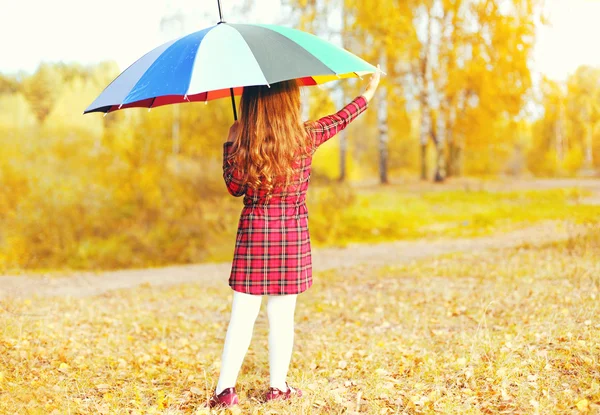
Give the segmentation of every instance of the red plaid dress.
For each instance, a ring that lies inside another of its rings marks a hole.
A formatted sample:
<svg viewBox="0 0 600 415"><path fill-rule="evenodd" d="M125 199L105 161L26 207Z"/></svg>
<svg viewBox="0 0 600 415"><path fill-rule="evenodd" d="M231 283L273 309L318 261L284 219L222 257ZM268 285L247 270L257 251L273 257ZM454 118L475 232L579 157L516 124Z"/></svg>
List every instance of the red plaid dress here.
<svg viewBox="0 0 600 415"><path fill-rule="evenodd" d="M233 260L229 283L233 290L254 295L283 295L296 294L306 291L312 284L312 268L310 239L308 225L308 213L305 201L311 173L312 156L303 158L297 162L298 173L286 189L274 189L268 201L264 190L255 191L242 185L242 173L228 160L233 143L224 143L223 176L229 193L237 197L244 195L244 206L239 221ZM342 130L368 107L365 97L359 96L337 113L320 119L313 123L307 123L307 132L313 142L313 154L317 147Z"/></svg>

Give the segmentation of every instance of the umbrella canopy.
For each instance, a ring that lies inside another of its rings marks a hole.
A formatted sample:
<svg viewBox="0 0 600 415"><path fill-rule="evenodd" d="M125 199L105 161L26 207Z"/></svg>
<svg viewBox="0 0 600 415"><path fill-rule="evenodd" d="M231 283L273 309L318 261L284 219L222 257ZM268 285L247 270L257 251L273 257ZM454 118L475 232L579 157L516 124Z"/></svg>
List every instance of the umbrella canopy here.
<svg viewBox="0 0 600 415"><path fill-rule="evenodd" d="M164 44L146 54L117 77L83 113L100 112L106 113L125 108L138 107L152 108L169 104L210 100L226 97L231 94L240 95L244 86L267 85L287 80L298 79L301 85L314 85L342 78L357 77L378 71L376 67L347 51L306 32L280 26L251 24L228 24L224 22Z"/></svg>

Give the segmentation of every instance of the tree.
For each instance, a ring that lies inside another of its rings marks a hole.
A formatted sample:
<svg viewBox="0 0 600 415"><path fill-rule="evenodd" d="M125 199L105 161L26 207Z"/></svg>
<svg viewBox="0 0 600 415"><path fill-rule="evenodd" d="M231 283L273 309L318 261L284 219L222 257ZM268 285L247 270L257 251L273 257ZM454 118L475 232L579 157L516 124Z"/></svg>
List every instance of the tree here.
<svg viewBox="0 0 600 415"><path fill-rule="evenodd" d="M535 40L536 27L543 10L543 0L384 0L376 2L365 2L358 0L343 0L348 24L344 24L343 37L353 39L352 48L372 62L385 58L388 72L382 83L382 89L387 89L376 105L387 106L388 113L418 113L418 138L421 156L421 178L428 177L427 156L429 141L433 142L436 154L434 180L442 182L447 175L459 175L467 168L467 173L490 173L500 171L519 146L520 135L511 133L527 114L525 103L531 98L532 86L529 62ZM332 10L342 0L289 0L290 4L301 11L301 27L309 30L323 27ZM400 137L397 131L382 128L379 134L380 161L384 159L385 137L389 130L388 148ZM402 103L403 108L389 108L390 99Z"/></svg>
<svg viewBox="0 0 600 415"><path fill-rule="evenodd" d="M20 88L20 83L18 79L14 76L0 74L0 95L5 94L12 94L18 92Z"/></svg>
<svg viewBox="0 0 600 415"><path fill-rule="evenodd" d="M410 57L411 49L414 45L415 31L412 25L412 8L417 1L386 0L367 4L358 0L346 0L345 4L347 8L354 11L354 23L349 28L356 39L363 40L356 45L364 57L373 62L378 62L387 73L380 85L377 100L377 127L379 160L378 167L380 183L384 184L389 182L388 173L390 143L392 137L400 140L400 131L393 132L390 127L390 112L400 119L406 113L405 98L393 99L406 96L406 89L407 77L410 71ZM391 101L400 102L398 106L391 107Z"/></svg>
<svg viewBox="0 0 600 415"><path fill-rule="evenodd" d="M63 76L56 66L48 63L42 63L34 74L23 81L23 93L31 106L37 119L42 124L50 113L56 101L61 94L64 83Z"/></svg>
<svg viewBox="0 0 600 415"><path fill-rule="evenodd" d="M530 151L528 159L529 169L534 173L540 175L573 175L579 173L589 174L594 172L595 168L600 167L600 161L597 155L600 147L600 68L594 68L587 66L581 66L565 82L542 79L538 102L543 111L543 116L536 122Z"/></svg>
<svg viewBox="0 0 600 415"><path fill-rule="evenodd" d="M591 170L594 165L593 143L594 133L600 124L600 68L594 68L587 66L582 66L567 80L568 96L569 96L567 105L570 117L572 121L576 136L581 137L580 142L581 146L585 149L585 162L584 169Z"/></svg>

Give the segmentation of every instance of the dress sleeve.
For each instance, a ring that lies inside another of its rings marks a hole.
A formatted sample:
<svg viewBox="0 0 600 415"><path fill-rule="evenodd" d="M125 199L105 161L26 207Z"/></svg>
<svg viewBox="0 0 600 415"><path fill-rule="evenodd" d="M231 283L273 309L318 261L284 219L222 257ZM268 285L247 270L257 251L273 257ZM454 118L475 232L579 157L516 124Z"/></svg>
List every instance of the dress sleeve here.
<svg viewBox="0 0 600 415"><path fill-rule="evenodd" d="M310 130L311 130L314 141L314 146L316 148L344 129L363 112L368 108L368 102L362 95L356 98L335 114L324 117L312 123Z"/></svg>
<svg viewBox="0 0 600 415"><path fill-rule="evenodd" d="M245 194L247 186L243 184L243 178L241 172L231 164L229 157L233 143L229 142L224 144L223 151L223 177L229 193L235 197L239 197Z"/></svg>

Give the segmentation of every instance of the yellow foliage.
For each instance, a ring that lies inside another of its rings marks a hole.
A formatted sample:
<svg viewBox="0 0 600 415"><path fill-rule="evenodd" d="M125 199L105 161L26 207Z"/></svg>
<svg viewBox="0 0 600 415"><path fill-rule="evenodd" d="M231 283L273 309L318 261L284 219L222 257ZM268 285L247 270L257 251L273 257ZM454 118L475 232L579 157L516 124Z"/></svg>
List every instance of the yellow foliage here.
<svg viewBox="0 0 600 415"><path fill-rule="evenodd" d="M546 79L542 79L542 103L544 112L543 117L537 122L531 148L532 158L543 158L547 161L542 168L535 164L530 165L530 170L536 174L549 175L574 175L585 169L600 168L600 134L596 126L600 124L600 69L583 66L576 71L565 83L554 82ZM592 156L588 161L588 154Z"/></svg>
<svg viewBox="0 0 600 415"><path fill-rule="evenodd" d="M561 164L561 168L567 175L572 176L576 175L580 171L584 164L584 154L580 146L575 146L569 149L564 159Z"/></svg>
<svg viewBox="0 0 600 415"><path fill-rule="evenodd" d="M98 88L90 82L79 78L76 78L67 85L63 87L52 107L52 109L45 120L44 126L48 131L55 132L55 131L76 130L82 134L94 140L98 140L102 137L104 130L104 120L100 117L82 117L83 111L97 96Z"/></svg>
<svg viewBox="0 0 600 415"><path fill-rule="evenodd" d="M25 79L22 86L24 94L33 109L35 115L39 122L42 124L50 112L54 103L61 92L64 85L64 78L57 66L45 63L41 63L35 74L30 77Z"/></svg>
<svg viewBox="0 0 600 415"><path fill-rule="evenodd" d="M28 102L22 93L14 93L5 95L0 94L0 129L9 129L13 128L21 130L34 128L37 123L37 121Z"/></svg>
<svg viewBox="0 0 600 415"><path fill-rule="evenodd" d="M110 114L81 116L83 110L119 70L113 62L90 67L60 64L44 64L32 75L20 80L3 80L0 103L0 267L28 269L59 268L112 268L231 259L230 239L239 215L239 200L229 199L221 178L222 146L233 118L229 100L157 108L152 110L134 109ZM586 91L598 73L584 68L570 81L566 96L556 84L544 83L545 118L530 129L527 121L514 121L520 97L502 95L524 68L517 67L507 79L495 86L495 73L490 73L481 55L461 67L448 63L458 58L464 45L472 45L485 53L481 38L473 34L454 50L440 48L440 64L429 69L438 74L431 79L445 103L433 112L442 119L456 109L456 119L448 123L455 144L462 148L464 172L483 175L502 173L526 145L529 171L539 175L577 174L586 161L587 141L577 137L591 131L594 155L599 151L600 121ZM413 19L423 19L430 10L410 4L405 11L415 14L411 18L385 13L387 1L370 9L359 3L346 2L357 7L350 12L366 18L343 29L359 34L348 40L350 46L371 55L381 44L389 62L398 61L384 81L388 97L375 97L370 109L345 132L347 143L347 180L367 183L378 174L380 126L376 109L383 101L388 105L389 171L393 176L412 175L419 169L419 109L409 88L418 68L420 44ZM316 244L385 240L422 236L432 222L445 221L444 231L453 234L486 232L503 221L497 211L474 212L455 202L465 196L450 192L443 201L426 197L427 203L443 204L460 212L456 215L440 213L402 193L384 204L383 208L370 204L367 197L349 187L314 188L315 202L309 202L317 226L311 230ZM313 176L316 183L337 181L340 173L340 136L323 145L314 158ZM305 89L305 117L313 120L337 111L342 99L333 86ZM503 197L487 195L478 202L499 206L522 220L536 220L564 213L565 201L558 201L553 213L544 210L531 217L500 202ZM560 155L552 139L561 101L565 103L565 147ZM479 9L480 16L499 38L514 25ZM444 22L463 37L460 15L450 11L452 2L446 2ZM358 94L365 81L345 81L341 84L347 101ZM378 18L401 26L395 33L387 26L379 32L375 24ZM591 120L584 121L576 110L582 101L589 107ZM503 38L496 44L504 54L516 46ZM335 197L344 201L333 219L329 212ZM410 226L397 227L397 217L403 217ZM579 206L577 211L587 216L589 207ZM305 4L314 11L321 7L316 3ZM397 49L392 46L401 36L404 40ZM469 226L457 226L460 220L468 220ZM508 64L503 60L499 70L504 70ZM440 76L447 69L448 79Z"/></svg>

